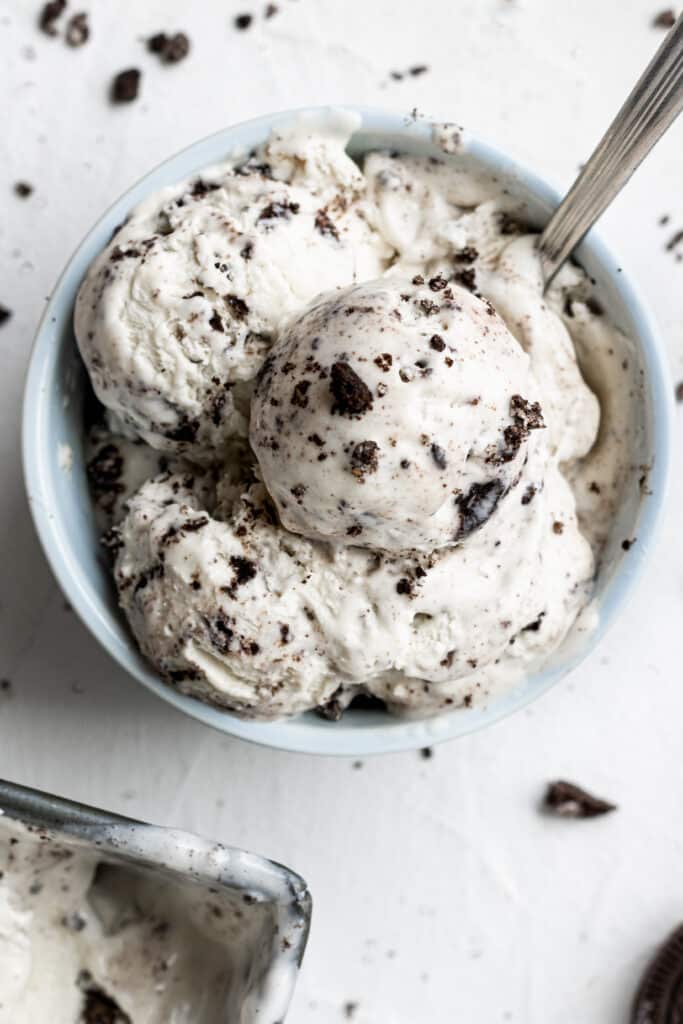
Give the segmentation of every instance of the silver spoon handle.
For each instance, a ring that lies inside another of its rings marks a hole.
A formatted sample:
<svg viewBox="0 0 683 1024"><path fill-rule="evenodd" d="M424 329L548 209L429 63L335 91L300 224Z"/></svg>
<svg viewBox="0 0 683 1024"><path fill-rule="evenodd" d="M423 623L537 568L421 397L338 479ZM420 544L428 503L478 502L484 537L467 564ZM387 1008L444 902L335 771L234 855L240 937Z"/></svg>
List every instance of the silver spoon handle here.
<svg viewBox="0 0 683 1024"><path fill-rule="evenodd" d="M683 108L683 14L668 34L566 196L551 218L538 241L546 289L565 261Z"/></svg>

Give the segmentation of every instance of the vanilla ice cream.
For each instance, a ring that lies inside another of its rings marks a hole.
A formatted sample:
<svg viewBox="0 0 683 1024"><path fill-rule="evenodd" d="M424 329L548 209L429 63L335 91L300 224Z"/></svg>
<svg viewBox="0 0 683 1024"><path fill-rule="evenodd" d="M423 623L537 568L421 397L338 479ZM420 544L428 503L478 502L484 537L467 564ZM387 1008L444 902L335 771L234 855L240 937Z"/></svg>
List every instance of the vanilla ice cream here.
<svg viewBox="0 0 683 1024"><path fill-rule="evenodd" d="M120 601L140 648L171 686L246 717L275 718L318 707L334 718L358 694L373 694L397 712L423 714L482 703L541 666L566 637L591 598L596 565L637 446L626 394L640 385L629 342L603 313L587 276L568 265L545 296L534 237L495 178L472 170L458 158L370 153L359 168L345 155L343 135L301 122L244 160L208 172L143 203L88 275L76 308L76 334L98 394L130 436L183 458L135 476L136 489L121 482L109 538ZM223 330L207 330L215 311ZM283 213L262 215L276 202Z"/></svg>
<svg viewBox="0 0 683 1024"><path fill-rule="evenodd" d="M98 399L145 442L161 451L186 454L199 461L210 460L228 438L247 433L249 387L283 320L321 291L379 275L392 251L370 222L364 177L344 151L345 136L331 130L325 135L309 139L303 152L299 138L276 137L254 158L211 168L189 181L156 194L137 207L90 269L78 296L75 314L76 337Z"/></svg>
<svg viewBox="0 0 683 1024"><path fill-rule="evenodd" d="M458 542L487 520L504 497L519 481L532 430L545 426L528 357L491 304L437 274L427 282L420 274L411 280L392 277L344 289L318 300L283 331L260 372L252 405L250 438L268 490L287 529L311 538L392 550L432 550Z"/></svg>

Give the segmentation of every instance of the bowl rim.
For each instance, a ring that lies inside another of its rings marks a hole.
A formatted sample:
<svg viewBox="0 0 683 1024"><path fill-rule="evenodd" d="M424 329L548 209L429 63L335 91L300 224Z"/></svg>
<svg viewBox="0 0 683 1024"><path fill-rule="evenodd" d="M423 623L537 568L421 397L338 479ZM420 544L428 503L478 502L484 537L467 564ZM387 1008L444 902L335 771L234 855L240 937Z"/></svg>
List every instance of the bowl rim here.
<svg viewBox="0 0 683 1024"><path fill-rule="evenodd" d="M645 362L651 402L653 462L649 478L653 497L641 505L638 518L638 542L613 575L601 604L600 622L583 644L582 652L559 665L542 667L484 708L445 712L428 719L409 719L371 712L362 718L364 725L327 722L311 713L273 722L248 721L179 693L162 681L152 668L134 661L132 637L125 648L114 642L100 609L91 603L79 581L78 562L68 557L58 518L50 513L52 490L47 452L44 447L47 398L61 346L52 344L48 328L50 324L72 322L73 301L65 302L64 293L78 288L83 275L72 281L87 249L101 250L104 226L109 233L112 219L128 212L140 199L157 189L196 172L236 151L237 135L247 132L255 136L303 116L328 118L347 113L361 118L356 131L402 136L423 145L430 142L434 122L394 111L353 105L325 105L285 110L230 125L192 144L154 166L113 202L79 243L54 286L35 334L25 382L22 421L22 457L25 486L34 525L50 568L62 590L84 625L119 665L145 687L182 712L222 732L260 745L291 752L355 757L417 749L474 732L528 705L589 656L618 616L643 572L664 509L671 458L673 401L666 354L655 319L633 281L593 229L582 242L579 252L589 252L611 283L637 327L634 335ZM560 192L524 165L469 131L464 136L462 150L473 159L522 184L524 188L550 210L560 201ZM179 172L190 161L195 170Z"/></svg>

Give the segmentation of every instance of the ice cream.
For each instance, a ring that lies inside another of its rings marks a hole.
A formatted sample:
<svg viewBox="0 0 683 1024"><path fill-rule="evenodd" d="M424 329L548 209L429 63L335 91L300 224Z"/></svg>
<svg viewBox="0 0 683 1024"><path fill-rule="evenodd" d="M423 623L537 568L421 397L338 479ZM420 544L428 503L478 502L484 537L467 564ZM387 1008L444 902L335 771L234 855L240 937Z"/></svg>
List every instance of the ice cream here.
<svg viewBox="0 0 683 1024"><path fill-rule="evenodd" d="M531 229L522 224L496 179L470 170L457 159L370 153L359 170L343 153L343 141L304 126L270 142L251 158L251 173L219 172L226 185L200 198L210 204L229 192L248 236L267 246L275 234L257 235L263 190L295 188L301 213L279 219L277 228L303 283L284 292L251 278L241 293L268 326L257 354L240 343L230 349L231 368L220 379L241 380L229 393L241 418L213 422L208 405L191 405L198 427L191 440L171 444L189 463L167 465L119 503L121 521L110 536L120 602L140 647L170 685L209 703L251 718L276 718L314 708L336 718L358 693L378 697L395 712L421 714L482 703L539 667L560 646L590 600L596 565L636 447L625 394L639 384L629 342L604 316L588 277L575 266L566 267L545 297ZM103 256L85 282L75 321L89 369L102 357L116 380L111 354L134 351L127 307L116 306L123 284L94 288L107 266ZM140 418L139 386L162 388L151 362L140 377L134 359L108 393L95 369L95 389L128 429L157 447L169 448L169 436L159 417ZM176 278L153 273L145 289L146 324L164 321ZM331 210L342 179L348 189L339 239L315 226L314 208ZM187 410L184 376L162 380L169 403ZM184 349L155 333L156 360ZM299 233L304 209L313 217L312 249ZM200 219L186 224L196 250L204 244ZM167 194L149 199L142 211L168 209ZM186 338L197 322L188 308L181 326ZM211 468L203 477L190 469L197 459ZM116 310L122 311L116 331L105 327ZM340 246L331 262L322 241ZM189 243L181 231L174 242L185 252ZM253 170L267 160L270 177ZM147 216L134 212L127 228ZM172 193L187 198L187 183Z"/></svg>
<svg viewBox="0 0 683 1024"><path fill-rule="evenodd" d="M379 275L391 251L369 222L364 178L344 151L345 136L330 130L327 135L312 138L294 155L290 139L275 137L256 157L207 169L187 182L154 195L137 207L90 269L78 297L75 314L76 337L97 396L132 432L160 451L188 454L196 461L211 460L227 439L246 433L251 382L283 320L322 290Z"/></svg>
<svg viewBox="0 0 683 1024"><path fill-rule="evenodd" d="M338 291L321 299L283 330L260 372L252 405L250 438L266 485L285 528L308 537L383 549L430 551L459 542L488 519L502 499L519 481L533 430L544 427L537 386L530 371L529 358L491 305L439 274L426 281L420 274L411 280L392 277Z"/></svg>
<svg viewBox="0 0 683 1024"><path fill-rule="evenodd" d="M146 828L146 849L161 853L169 842L178 844L168 851L168 863L179 862L187 872L187 884L179 884L177 876L98 854L94 845L65 840L42 828L28 827L2 817L0 821L0 1024L31 1024L50 1020L51 1024L227 1024L231 1021L256 1022L269 1004L282 1006L281 993L271 1001L264 992L256 1005L273 946L279 945L277 907L248 894L217 885L190 884L190 871L200 869L201 853L184 849L185 835ZM291 990L296 967L291 965L291 976L279 980ZM92 841L109 845L110 839L99 834ZM215 869L220 866L221 848L216 847ZM120 842L115 829L111 835L114 845Z"/></svg>

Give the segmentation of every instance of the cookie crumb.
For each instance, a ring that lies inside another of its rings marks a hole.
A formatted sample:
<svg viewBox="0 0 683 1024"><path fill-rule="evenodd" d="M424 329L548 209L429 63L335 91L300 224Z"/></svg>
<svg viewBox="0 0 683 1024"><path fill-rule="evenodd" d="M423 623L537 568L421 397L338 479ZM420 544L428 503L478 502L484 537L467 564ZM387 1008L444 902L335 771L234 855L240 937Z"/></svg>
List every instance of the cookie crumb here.
<svg viewBox="0 0 683 1024"><path fill-rule="evenodd" d="M652 21L652 27L668 30L673 27L676 21L676 15L673 9L669 8L670 9L665 9L655 15Z"/></svg>
<svg viewBox="0 0 683 1024"><path fill-rule="evenodd" d="M34 189L32 185L24 181L17 181L13 188L15 195L23 199L27 198L33 193Z"/></svg>
<svg viewBox="0 0 683 1024"><path fill-rule="evenodd" d="M77 48L85 44L88 40L90 36L90 30L87 13L80 12L73 15L68 22L65 33L65 40L68 45L73 48Z"/></svg>
<svg viewBox="0 0 683 1024"><path fill-rule="evenodd" d="M138 96L141 77L141 72L135 68L131 68L118 73L113 80L110 94L112 102L117 103L125 103L134 101Z"/></svg>
<svg viewBox="0 0 683 1024"><path fill-rule="evenodd" d="M428 760L433 758L434 752L432 747L425 747L420 750L420 755L423 760Z"/></svg>
<svg viewBox="0 0 683 1024"><path fill-rule="evenodd" d="M675 398L678 403L683 403L683 380L676 385L675 390Z"/></svg>
<svg viewBox="0 0 683 1024"><path fill-rule="evenodd" d="M163 63L171 64L181 62L190 52L190 40L184 32L178 32L171 35L161 32L148 38L147 47L149 51L158 55Z"/></svg>
<svg viewBox="0 0 683 1024"><path fill-rule="evenodd" d="M12 316L12 311L6 307L0 304L0 326L4 325Z"/></svg>
<svg viewBox="0 0 683 1024"><path fill-rule="evenodd" d="M274 3L268 3L264 10L264 18L268 20L275 16L279 11L280 9L278 5Z"/></svg>
<svg viewBox="0 0 683 1024"><path fill-rule="evenodd" d="M594 796L574 784L561 780L549 784L544 797L543 804L544 809L557 815L570 818L587 818L599 816L613 811L617 809L616 805Z"/></svg>
<svg viewBox="0 0 683 1024"><path fill-rule="evenodd" d="M236 16L235 17L233 22L236 29L240 31L245 31L250 27L253 21L253 15L244 13Z"/></svg>
<svg viewBox="0 0 683 1024"><path fill-rule="evenodd" d="M46 3L41 10L38 23L41 31L50 36L57 36L57 22L63 13L67 5L65 0L51 0L51 2Z"/></svg>

